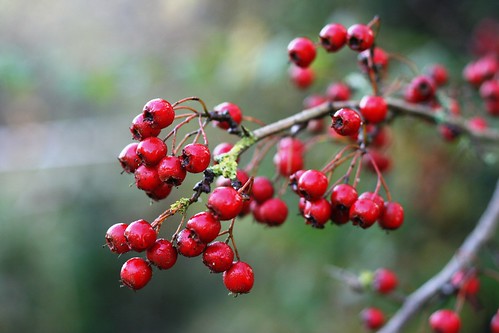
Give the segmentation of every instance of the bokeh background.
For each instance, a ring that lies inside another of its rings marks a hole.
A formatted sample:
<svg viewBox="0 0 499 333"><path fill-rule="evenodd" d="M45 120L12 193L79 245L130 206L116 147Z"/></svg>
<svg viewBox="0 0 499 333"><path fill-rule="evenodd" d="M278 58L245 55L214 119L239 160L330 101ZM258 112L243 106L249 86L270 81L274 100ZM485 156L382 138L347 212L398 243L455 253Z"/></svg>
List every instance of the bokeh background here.
<svg viewBox="0 0 499 333"><path fill-rule="evenodd" d="M462 84L461 69L473 56L470 48L474 27L485 17L498 19L499 3L492 1L342 1L256 0L248 1L194 0L108 1L0 0L0 332L13 332L353 332L363 331L357 315L364 306L379 306L390 315L398 304L371 294L356 294L331 277L328 270L334 264L356 273L387 266L399 273L402 292L409 292L439 270L474 225L486 205L499 172L493 149L464 140L449 145L442 141L433 127L409 118L395 122L390 150L394 166L386 178L394 195L406 208L406 223L401 230L387 234L376 228L362 230L349 226L315 230L304 225L296 213L296 198L287 194L291 207L287 223L278 229L263 228L248 218L238 221L235 231L241 256L255 268L256 282L252 293L235 298L228 296L219 275L209 274L199 259L180 258L173 270L155 273L149 285L138 293L119 286L119 270L127 255L119 258L102 247L107 227L118 222L128 222L141 218L152 220L178 197L189 194L192 180L163 202L151 204L149 198L132 186L132 176L122 175L116 156L131 139L127 126L148 100L159 96L172 101L191 95L202 97L210 107L227 100L238 103L246 114L271 122L301 109L303 98L313 92L322 93L328 83L358 71L354 54L347 50L331 56L321 52L315 64L317 83L307 91L297 91L288 80L286 46L296 36L316 36L323 25L333 20L348 25L357 22L367 22L377 13L382 21L378 43L386 49L407 56L419 66L440 61L448 66L453 84ZM464 332L486 332L487 322L499 305L498 282L483 276L479 311L466 304L463 311ZM497 270L498 251L496 239L477 259L478 264ZM453 307L453 300L436 302L412 322L413 330L424 328L428 313L441 306ZM324 148L307 156L308 166L324 164ZM482 112L471 96L464 109L466 116ZM393 70L403 77L412 75L405 65L393 64ZM261 173L274 175L271 158L262 162ZM366 173L361 184L367 189L376 181ZM161 230L169 238L174 223ZM229 138L213 131L214 141Z"/></svg>

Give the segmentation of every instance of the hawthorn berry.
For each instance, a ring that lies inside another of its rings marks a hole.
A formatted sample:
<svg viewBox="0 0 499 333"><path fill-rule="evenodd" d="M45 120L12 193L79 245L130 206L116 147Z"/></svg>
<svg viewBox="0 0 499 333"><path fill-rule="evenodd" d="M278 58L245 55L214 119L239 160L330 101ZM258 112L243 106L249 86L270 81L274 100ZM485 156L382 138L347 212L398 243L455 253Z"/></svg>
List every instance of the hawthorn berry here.
<svg viewBox="0 0 499 333"><path fill-rule="evenodd" d="M425 75L419 75L414 78L409 84L406 89L404 97L407 102L416 103L425 102L429 100L434 97L435 93L435 88L433 80L429 77Z"/></svg>
<svg viewBox="0 0 499 333"><path fill-rule="evenodd" d="M309 87L313 84L315 78L315 74L312 68L308 67L300 67L292 64L289 69L289 74L292 82L297 88L301 89L305 89Z"/></svg>
<svg viewBox="0 0 499 333"><path fill-rule="evenodd" d="M347 32L346 28L342 25L338 23L330 23L323 27L319 33L319 37L321 46L328 52L335 52L342 48L346 44L347 36Z"/></svg>
<svg viewBox="0 0 499 333"><path fill-rule="evenodd" d="M399 228L403 224L404 218L404 212L403 208L399 203L395 202L390 202L386 201L384 204L384 208L382 213L378 221L380 227L386 230L394 230Z"/></svg>
<svg viewBox="0 0 499 333"><path fill-rule="evenodd" d="M379 47L375 47L373 53L372 61L372 65L376 71L383 71L387 69L389 60L389 56L383 49ZM369 59L371 56L371 50L367 49L359 53L357 60L358 60L358 64L360 68L364 73L368 73L370 69L370 63Z"/></svg>
<svg viewBox="0 0 499 333"><path fill-rule="evenodd" d="M132 121L132 125L130 127L130 131L132 134L132 138L140 141L148 137L157 137L161 131L161 128L155 127L149 122L144 119L143 112L135 117Z"/></svg>
<svg viewBox="0 0 499 333"><path fill-rule="evenodd" d="M270 226L276 226L280 225L284 223L287 217L288 213L288 208L286 203L282 199L278 198L271 198L262 203L259 208L259 212L262 222Z"/></svg>
<svg viewBox="0 0 499 333"><path fill-rule="evenodd" d="M359 130L362 123L361 118L357 112L352 109L348 108L342 108L334 113L332 119L332 123L331 127L335 130L335 132L342 136L352 136L357 134Z"/></svg>
<svg viewBox="0 0 499 333"><path fill-rule="evenodd" d="M331 193L331 219L334 223L339 224L343 224L349 221L349 212L350 208L353 204L358 198L358 194L356 189L352 186L348 184L339 184L334 187Z"/></svg>
<svg viewBox="0 0 499 333"><path fill-rule="evenodd" d="M214 163L218 163L217 158L221 155L227 153L233 148L233 144L225 142L221 142L223 143L220 143L216 146L215 147L212 152L212 155Z"/></svg>
<svg viewBox="0 0 499 333"><path fill-rule="evenodd" d="M300 139L288 136L281 139L278 144L278 151L297 151L295 152L303 153L305 149L305 145Z"/></svg>
<svg viewBox="0 0 499 333"><path fill-rule="evenodd" d="M254 275L253 270L251 266L245 262L241 261L238 261L233 263L231 267L223 273L223 282L225 286L231 293L237 294L241 294L248 293L252 289L254 282Z"/></svg>
<svg viewBox="0 0 499 333"><path fill-rule="evenodd" d="M298 191L300 195L304 197L308 200L314 200L318 199L322 197L326 191L328 186L328 180L326 176L323 172L316 170L311 169L306 171L302 174L298 180Z"/></svg>
<svg viewBox="0 0 499 333"><path fill-rule="evenodd" d="M378 169L382 173L389 170L392 164L391 158L386 154L374 149L370 149L367 153L363 155L362 159L362 163L367 167L370 172L376 172L376 168L374 166L375 164Z"/></svg>
<svg viewBox="0 0 499 333"><path fill-rule="evenodd" d="M491 319L490 326L491 333L499 333L499 310L498 310Z"/></svg>
<svg viewBox="0 0 499 333"><path fill-rule="evenodd" d="M287 47L288 53L289 58L292 63L299 67L308 67L312 63L316 56L316 48L314 43L309 39L305 37L297 37L290 42Z"/></svg>
<svg viewBox="0 0 499 333"><path fill-rule="evenodd" d="M229 220L236 217L241 211L243 207L243 199L241 195L234 188L230 187L217 187L212 191L208 197L207 206L220 220Z"/></svg>
<svg viewBox="0 0 499 333"><path fill-rule="evenodd" d="M463 295L467 298L471 298L475 297L478 292L480 288L480 281L476 273L476 270L472 269L473 270L462 270L457 272L453 275L451 279L451 283L459 292L459 293Z"/></svg>
<svg viewBox="0 0 499 333"><path fill-rule="evenodd" d="M140 158L137 154L137 149L138 143L130 143L122 150L118 156L118 159L124 171L128 173L133 173L140 166L141 162Z"/></svg>
<svg viewBox="0 0 499 333"><path fill-rule="evenodd" d="M344 83L340 82L335 82L330 84L327 88L326 93L327 98L331 101L346 101L350 98L351 94L351 90L349 86Z"/></svg>
<svg viewBox="0 0 499 333"><path fill-rule="evenodd" d="M453 141L462 133L459 129L454 126L447 124L442 124L438 125L438 131L442 138L447 141Z"/></svg>
<svg viewBox="0 0 499 333"><path fill-rule="evenodd" d="M429 318L429 322L430 326L435 333L458 333L461 325L459 316L453 311L448 309L441 309L433 313Z"/></svg>
<svg viewBox="0 0 499 333"><path fill-rule="evenodd" d="M384 98L380 96L364 96L360 101L359 105L360 111L365 120L370 123L376 124L383 121L386 117L388 109L387 103Z"/></svg>
<svg viewBox="0 0 499 333"><path fill-rule="evenodd" d="M294 150L284 150L277 152L274 156L273 161L280 175L284 176L288 176L303 168L304 162L303 155L301 152Z"/></svg>
<svg viewBox="0 0 499 333"><path fill-rule="evenodd" d="M362 24L356 24L349 27L347 31L347 43L351 50L360 52L370 48L374 42L374 34L370 27L366 25Z"/></svg>
<svg viewBox="0 0 499 333"><path fill-rule="evenodd" d="M359 195L358 199L369 199L374 201L378 206L380 210L380 217L384 210L384 200L381 195L377 194L373 192L363 192L363 193Z"/></svg>
<svg viewBox="0 0 499 333"><path fill-rule="evenodd" d="M165 143L160 139L156 137L149 137L144 139L138 144L136 153L144 164L153 166L159 163L162 158L166 156L167 152L167 147Z"/></svg>
<svg viewBox="0 0 499 333"><path fill-rule="evenodd" d="M214 124L218 127L225 130L230 129L239 125L242 121L242 112L238 105L228 102L224 102L219 104L214 107L214 113L221 115L225 115L229 116L232 121L227 120L219 121L214 121Z"/></svg>
<svg viewBox="0 0 499 333"><path fill-rule="evenodd" d="M153 200L157 201L162 200L169 196L169 193L170 195L172 189L172 185L162 182L160 185L151 191L146 192L146 195L152 199Z"/></svg>
<svg viewBox="0 0 499 333"><path fill-rule="evenodd" d="M203 253L203 263L212 271L210 272L219 273L223 272L227 270L232 266L234 257L234 253L231 247L227 243L218 241L208 244Z"/></svg>
<svg viewBox="0 0 499 333"><path fill-rule="evenodd" d="M136 169L134 173L135 181L137 188L147 192L152 192L161 185L161 179L159 178L158 171L154 166L141 165Z"/></svg>
<svg viewBox="0 0 499 333"><path fill-rule="evenodd" d="M397 287L398 283L398 279L396 274L392 271L388 269L384 268L379 268L374 272L374 276L372 285L374 290L381 294L387 294L393 291Z"/></svg>
<svg viewBox="0 0 499 333"><path fill-rule="evenodd" d="M477 132L481 132L485 131L488 127L488 123L487 120L482 117L478 116L476 116L469 119L468 118L467 124L469 128L473 131Z"/></svg>
<svg viewBox="0 0 499 333"><path fill-rule="evenodd" d="M365 309L360 313L360 315L361 319L365 327L370 330L377 330L383 326L385 322L385 318L383 312L379 309L374 307L370 307Z"/></svg>
<svg viewBox="0 0 499 333"><path fill-rule="evenodd" d="M354 225L358 225L364 229L368 228L374 224L380 215L380 209L378 205L374 201L370 199L364 199L358 198L350 208L349 213L349 217L352 221Z"/></svg>
<svg viewBox="0 0 499 333"><path fill-rule="evenodd" d="M311 225L316 228L323 228L331 216L331 205L327 199L323 198L319 198L319 199L311 201L306 200L305 205L303 211L303 215L306 219L306 223Z"/></svg>
<svg viewBox="0 0 499 333"><path fill-rule="evenodd" d="M146 255L148 260L154 265L161 269L165 270L173 267L177 260L177 251L171 242L165 239L161 238L156 240L154 244L151 247L147 249Z"/></svg>
<svg viewBox="0 0 499 333"><path fill-rule="evenodd" d="M427 71L428 75L432 78L436 86L439 87L445 85L448 81L448 74L447 70L443 65L439 64L435 64L431 66L427 69Z"/></svg>
<svg viewBox="0 0 499 333"><path fill-rule="evenodd" d="M124 232L124 236L127 242L131 249L138 252L142 252L150 247L156 242L157 234L153 227L146 220L140 219L130 223Z"/></svg>
<svg viewBox="0 0 499 333"><path fill-rule="evenodd" d="M231 186L235 188L239 188L243 185L249 180L249 176L248 175L244 170L238 169L236 171L236 179L232 180L228 178L226 178L222 176L218 177L216 184L217 187L224 187Z"/></svg>
<svg viewBox="0 0 499 333"><path fill-rule="evenodd" d="M182 166L186 169L187 172L194 173L199 173L204 171L209 165L211 160L211 156L209 148L205 144L193 143L185 146L182 151L181 162Z"/></svg>
<svg viewBox="0 0 499 333"><path fill-rule="evenodd" d="M105 235L106 243L110 250L115 253L120 254L130 251L130 247L126 241L124 234L125 230L128 226L128 224L122 223L118 223L111 226L107 231Z"/></svg>
<svg viewBox="0 0 499 333"><path fill-rule="evenodd" d="M218 235L221 229L221 224L217 217L208 211L198 213L193 216L187 221L186 228L194 231L202 242L208 243L214 240Z"/></svg>
<svg viewBox="0 0 499 333"><path fill-rule="evenodd" d="M143 116L145 121L151 124L152 128L158 128L162 129L165 128L173 123L175 116L175 112L171 104L167 101L163 99L157 98L147 102L143 109Z"/></svg>
<svg viewBox="0 0 499 333"><path fill-rule="evenodd" d="M251 194L254 200L259 203L262 203L269 199L273 197L274 193L274 187L272 181L268 177L264 176L258 176L254 178L252 187Z"/></svg>
<svg viewBox="0 0 499 333"><path fill-rule="evenodd" d="M144 287L150 280L152 276L152 269L148 262L143 259L138 257L134 257L126 261L123 265L120 272L121 282L126 286L133 290L138 290Z"/></svg>
<svg viewBox="0 0 499 333"><path fill-rule="evenodd" d="M175 239L177 251L182 255L186 257L194 257L198 256L203 253L203 252L206 247L206 243L201 241L196 233L190 229L182 229L177 235Z"/></svg>
<svg viewBox="0 0 499 333"><path fill-rule="evenodd" d="M186 176L186 169L182 165L182 161L179 157L173 156L165 156L159 163L157 167L157 173L160 180L164 182L173 186L177 186L181 185L184 180Z"/></svg>

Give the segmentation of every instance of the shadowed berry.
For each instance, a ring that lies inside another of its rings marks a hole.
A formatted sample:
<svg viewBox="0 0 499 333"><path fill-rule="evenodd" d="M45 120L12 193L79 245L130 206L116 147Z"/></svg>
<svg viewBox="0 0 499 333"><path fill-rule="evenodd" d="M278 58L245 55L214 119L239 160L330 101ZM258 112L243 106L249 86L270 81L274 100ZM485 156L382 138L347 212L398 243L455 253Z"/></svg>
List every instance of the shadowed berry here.
<svg viewBox="0 0 499 333"><path fill-rule="evenodd" d="M105 237L107 245L112 252L119 254L125 253L131 250L126 240L124 234L125 230L128 226L128 224L122 223L118 223L111 226L107 231Z"/></svg>
<svg viewBox="0 0 499 333"><path fill-rule="evenodd" d="M147 249L147 259L154 265L161 269L165 270L171 268L176 263L177 259L177 250L173 246L173 244L169 241L161 238L156 240L156 242L151 247Z"/></svg>
<svg viewBox="0 0 499 333"><path fill-rule="evenodd" d="M177 186L181 185L184 180L186 176L186 168L182 167L182 163L181 159L175 156L165 156L159 163L157 167L158 169L158 176L160 180L164 182L173 186Z"/></svg>
<svg viewBox="0 0 499 333"><path fill-rule="evenodd" d="M176 246L178 253L186 257L195 257L199 255L205 250L206 244L200 240L195 232L189 229L183 229L177 234L176 239Z"/></svg>
<svg viewBox="0 0 499 333"><path fill-rule="evenodd" d="M208 197L207 206L220 220L229 220L236 217L241 211L243 207L243 201L242 197L234 188L230 187L216 187Z"/></svg>
<svg viewBox="0 0 499 333"><path fill-rule="evenodd" d="M130 143L122 150L118 156L118 159L124 171L128 173L133 173L140 166L141 162L140 158L137 154L137 149L138 143Z"/></svg>

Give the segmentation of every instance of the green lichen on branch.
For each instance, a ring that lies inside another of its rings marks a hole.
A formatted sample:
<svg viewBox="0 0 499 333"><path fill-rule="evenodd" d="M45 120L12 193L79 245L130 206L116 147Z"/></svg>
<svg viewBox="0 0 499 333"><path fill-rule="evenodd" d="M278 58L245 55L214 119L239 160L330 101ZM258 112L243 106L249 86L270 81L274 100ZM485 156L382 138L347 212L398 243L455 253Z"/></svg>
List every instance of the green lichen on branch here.
<svg viewBox="0 0 499 333"><path fill-rule="evenodd" d="M187 198L181 198L175 202L171 204L170 209L171 215L175 214L176 213L185 213L187 209L192 202L191 203L191 199Z"/></svg>

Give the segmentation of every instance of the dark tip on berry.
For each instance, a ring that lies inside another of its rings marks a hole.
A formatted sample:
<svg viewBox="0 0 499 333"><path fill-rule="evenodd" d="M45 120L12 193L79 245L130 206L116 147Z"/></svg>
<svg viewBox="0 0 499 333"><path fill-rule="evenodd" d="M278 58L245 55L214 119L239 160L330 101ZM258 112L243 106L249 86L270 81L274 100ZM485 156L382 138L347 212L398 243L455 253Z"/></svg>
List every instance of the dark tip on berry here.
<svg viewBox="0 0 499 333"><path fill-rule="evenodd" d="M341 129L343 127L344 123L342 118L340 117L335 117L334 119L333 117L333 122L331 127L332 127L337 130Z"/></svg>

